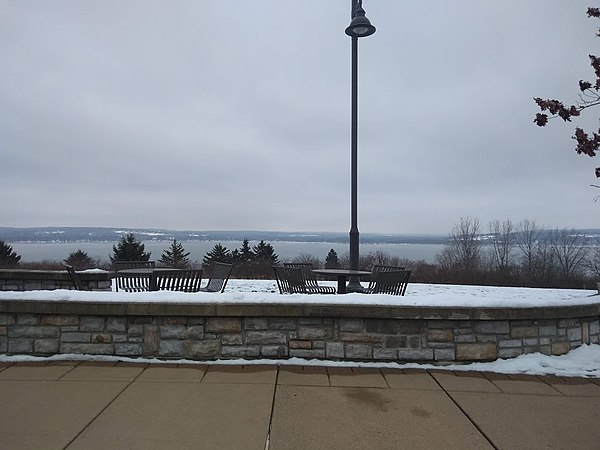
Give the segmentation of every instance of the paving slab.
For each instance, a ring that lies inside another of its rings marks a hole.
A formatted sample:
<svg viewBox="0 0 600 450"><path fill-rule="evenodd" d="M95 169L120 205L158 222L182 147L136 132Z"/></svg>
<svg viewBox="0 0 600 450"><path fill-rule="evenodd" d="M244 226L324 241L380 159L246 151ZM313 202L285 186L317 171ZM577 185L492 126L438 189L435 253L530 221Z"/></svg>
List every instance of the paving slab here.
<svg viewBox="0 0 600 450"><path fill-rule="evenodd" d="M16 364L5 369L0 372L0 380L57 380L75 368L77 365L71 365L51 366L47 365L43 366L34 366L28 365Z"/></svg>
<svg viewBox="0 0 600 450"><path fill-rule="evenodd" d="M63 376L60 380L83 381L132 381L144 370L142 366L123 366L79 365Z"/></svg>
<svg viewBox="0 0 600 450"><path fill-rule="evenodd" d="M476 377L455 373L450 371L440 372L437 371L431 374L444 390L449 391L462 391L485 392L501 392L499 388L491 381L483 377Z"/></svg>
<svg viewBox="0 0 600 450"><path fill-rule="evenodd" d="M361 387L384 388L388 388L388 386L383 375L379 369L342 367L328 367L327 370L329 374L330 382L331 386L346 387Z"/></svg>
<svg viewBox="0 0 600 450"><path fill-rule="evenodd" d="M283 385L296 385L319 386L329 386L330 384L326 367L304 366L283 366L279 368L277 383Z"/></svg>
<svg viewBox="0 0 600 450"><path fill-rule="evenodd" d="M169 367L165 366L159 367L150 367L144 370L136 380L138 382L201 382L209 366L201 365L190 367L181 367L173 366Z"/></svg>
<svg viewBox="0 0 600 450"><path fill-rule="evenodd" d="M436 390L442 390L436 382L434 378L425 370L419 371L409 371L397 369L381 369L382 372L390 388L395 389L413 389Z"/></svg>
<svg viewBox="0 0 600 450"><path fill-rule="evenodd" d="M266 384L218 384L190 383L144 383L134 382L68 447L69 450L84 449L235 449L264 450L268 434L274 386Z"/></svg>
<svg viewBox="0 0 600 450"><path fill-rule="evenodd" d="M23 450L36 449L45 450L62 449L110 403L124 388L128 383L103 382L25 381L0 381L0 447L4 450Z"/></svg>
<svg viewBox="0 0 600 450"><path fill-rule="evenodd" d="M519 379L507 379L503 380L500 379L492 381L502 392L512 394L544 395L555 396L560 396L561 393L549 385L539 379L527 381Z"/></svg>
<svg viewBox="0 0 600 450"><path fill-rule="evenodd" d="M564 395L569 396L600 397L600 386L584 378L568 378L562 379L557 377L545 379L544 381L560 392Z"/></svg>
<svg viewBox="0 0 600 450"><path fill-rule="evenodd" d="M271 365L247 365L243 366L231 365L210 365L203 379L203 383L232 383L255 384L275 384L277 376L277 366Z"/></svg>
<svg viewBox="0 0 600 450"><path fill-rule="evenodd" d="M294 449L382 449L437 449L484 450L493 448L444 392L427 390L288 386L278 386L276 390L269 450Z"/></svg>
<svg viewBox="0 0 600 450"><path fill-rule="evenodd" d="M498 449L522 450L553 449L586 450L597 448L600 437L600 398L590 398L541 395L521 395L486 393L451 392L449 394L478 426Z"/></svg>

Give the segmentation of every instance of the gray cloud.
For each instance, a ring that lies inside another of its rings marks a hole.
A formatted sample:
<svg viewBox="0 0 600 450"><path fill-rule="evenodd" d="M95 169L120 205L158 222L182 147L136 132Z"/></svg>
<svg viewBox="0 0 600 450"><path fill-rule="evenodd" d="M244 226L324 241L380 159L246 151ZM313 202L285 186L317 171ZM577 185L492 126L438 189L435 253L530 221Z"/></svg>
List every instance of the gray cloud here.
<svg viewBox="0 0 600 450"><path fill-rule="evenodd" d="M0 2L0 197L3 226L136 226L184 229L242 229L344 231L350 227L350 40L343 32L349 21L350 1L259 1L89 2L59 1ZM533 218L549 227L596 227L600 205L594 204L593 169L598 162L574 154L571 137L574 126L555 122L543 130L533 126L534 96L576 100L577 80L593 76L586 56L597 48L596 21L586 18L587 1L536 0L495 3L477 1L401 2L390 0L363 0L367 15L377 27L377 34L360 41L359 225L362 232L412 233L446 233L461 216L472 215L482 220ZM577 123L595 127L594 111Z"/></svg>

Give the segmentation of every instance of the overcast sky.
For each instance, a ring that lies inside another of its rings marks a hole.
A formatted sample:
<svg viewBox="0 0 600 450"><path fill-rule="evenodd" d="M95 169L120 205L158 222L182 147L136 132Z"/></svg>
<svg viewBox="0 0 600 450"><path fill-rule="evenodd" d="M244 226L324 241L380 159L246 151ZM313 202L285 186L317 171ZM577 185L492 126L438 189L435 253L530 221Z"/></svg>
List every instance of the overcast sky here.
<svg viewBox="0 0 600 450"><path fill-rule="evenodd" d="M103 226L167 228L185 230L347 231L350 227L350 149L351 39L343 33L350 20L350 0L40 1L0 0L0 226ZM533 124L536 96L576 101L578 80L594 78L587 54L599 52L598 21L585 16L590 0L508 0L495 2L476 0L364 0L363 6L378 32L359 41L359 228L361 232L446 234L463 216L477 217L485 228L491 219L534 220L548 228L599 227L600 202L595 203L594 170L600 160L575 154L572 137L575 124L553 121L543 130ZM597 130L598 109L576 123Z"/></svg>

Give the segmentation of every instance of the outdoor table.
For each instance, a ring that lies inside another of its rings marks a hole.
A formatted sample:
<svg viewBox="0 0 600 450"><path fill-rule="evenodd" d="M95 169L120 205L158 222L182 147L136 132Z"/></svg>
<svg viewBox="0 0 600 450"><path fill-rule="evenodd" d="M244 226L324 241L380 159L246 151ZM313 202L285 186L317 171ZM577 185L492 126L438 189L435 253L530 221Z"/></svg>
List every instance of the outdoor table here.
<svg viewBox="0 0 600 450"><path fill-rule="evenodd" d="M166 268L161 268L150 267L146 268L124 269L117 271L117 275L151 275L149 285L149 291L158 291L157 280L156 274L159 272L170 271L176 271L182 269Z"/></svg>
<svg viewBox="0 0 600 450"><path fill-rule="evenodd" d="M371 275L372 273L368 271L355 270L343 269L313 269L312 272L322 275L327 276L337 276L337 290L338 294L346 294L347 292L346 285L348 277L353 276L360 276Z"/></svg>

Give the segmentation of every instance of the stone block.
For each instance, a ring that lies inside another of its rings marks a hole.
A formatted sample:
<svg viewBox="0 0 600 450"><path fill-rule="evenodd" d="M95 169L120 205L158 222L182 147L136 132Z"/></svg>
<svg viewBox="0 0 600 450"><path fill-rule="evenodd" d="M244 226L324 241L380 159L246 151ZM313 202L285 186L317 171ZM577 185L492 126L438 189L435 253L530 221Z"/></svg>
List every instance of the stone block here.
<svg viewBox="0 0 600 450"><path fill-rule="evenodd" d="M188 326L187 331L187 338L189 339L198 340L202 340L204 337L204 326L202 325L195 325L191 326Z"/></svg>
<svg viewBox="0 0 600 450"><path fill-rule="evenodd" d="M266 357L281 358L288 356L288 348L283 345L278 346L262 346L260 351L262 356Z"/></svg>
<svg viewBox="0 0 600 450"><path fill-rule="evenodd" d="M242 328L241 318L231 317L212 317L207 319L206 327L206 331L211 332L219 333L226 332L241 332Z"/></svg>
<svg viewBox="0 0 600 450"><path fill-rule="evenodd" d="M394 349L380 348L374 348L372 349L373 353L373 359L376 360L396 360L398 356L398 351Z"/></svg>
<svg viewBox="0 0 600 450"><path fill-rule="evenodd" d="M129 336L142 336L144 332L144 326L139 324L129 324L127 332Z"/></svg>
<svg viewBox="0 0 600 450"><path fill-rule="evenodd" d="M296 349L290 349L289 354L290 357L307 358L307 359L316 358L325 358L325 349L310 350Z"/></svg>
<svg viewBox="0 0 600 450"><path fill-rule="evenodd" d="M547 355L551 355L551 346L549 345L536 345L534 346L527 346L523 347L523 353L527 354L536 353L541 353Z"/></svg>
<svg viewBox="0 0 600 450"><path fill-rule="evenodd" d="M589 329L590 335L599 335L600 333L600 320L594 320L589 323ZM1 315L0 317L0 324L1 322Z"/></svg>
<svg viewBox="0 0 600 450"><path fill-rule="evenodd" d="M569 342L556 342L551 344L551 349L552 355L562 355L568 353L570 349L570 345Z"/></svg>
<svg viewBox="0 0 600 450"><path fill-rule="evenodd" d="M154 325L148 325L143 328L142 346L143 344L143 356L155 356L159 354L160 338L159 333L158 326Z"/></svg>
<svg viewBox="0 0 600 450"><path fill-rule="evenodd" d="M523 350L520 346L519 348L500 348L498 351L498 358L502 358L506 359L509 358L513 358L523 354Z"/></svg>
<svg viewBox="0 0 600 450"><path fill-rule="evenodd" d="M492 360L497 359L498 355L496 345L492 343L464 343L456 345L456 359L462 361L471 360L469 361L488 360Z"/></svg>
<svg viewBox="0 0 600 450"><path fill-rule="evenodd" d="M455 355L456 353L455 348L441 348L439 349L434 349L434 360L439 361L454 361L455 359Z"/></svg>
<svg viewBox="0 0 600 450"><path fill-rule="evenodd" d="M260 346L221 346L221 355L224 357L234 357L238 358L253 357L259 356L260 352Z"/></svg>
<svg viewBox="0 0 600 450"><path fill-rule="evenodd" d="M534 338L530 338L528 339L523 339L522 341L522 345L525 346L535 346L539 345L539 340Z"/></svg>
<svg viewBox="0 0 600 450"><path fill-rule="evenodd" d="M266 318L254 317L244 318L244 329L247 330L266 330L268 327L267 320Z"/></svg>
<svg viewBox="0 0 600 450"><path fill-rule="evenodd" d="M188 320L188 326L204 325L205 323L205 318L203 317L189 317Z"/></svg>
<svg viewBox="0 0 600 450"><path fill-rule="evenodd" d="M325 353L327 358L343 358L344 356L344 344L340 342L327 342L325 346Z"/></svg>
<svg viewBox="0 0 600 450"><path fill-rule="evenodd" d="M110 343L112 340L112 335L108 333L92 333L91 336L91 342L94 343Z"/></svg>
<svg viewBox="0 0 600 450"><path fill-rule="evenodd" d="M13 325L16 323L16 319L14 315L10 314L0 314L0 325Z"/></svg>
<svg viewBox="0 0 600 450"><path fill-rule="evenodd" d="M306 340L307 341L297 340L290 340L288 344L289 349L312 349L312 341Z"/></svg>
<svg viewBox="0 0 600 450"><path fill-rule="evenodd" d="M123 317L108 317L106 320L106 331L112 332L123 333L127 331L127 318Z"/></svg>
<svg viewBox="0 0 600 450"><path fill-rule="evenodd" d="M163 324L167 325L182 326L186 326L187 324L187 317L178 317L168 316L162 318L163 322Z"/></svg>
<svg viewBox="0 0 600 450"><path fill-rule="evenodd" d="M581 326L582 335L581 342L585 344L589 344L590 342L589 323L582 323Z"/></svg>
<svg viewBox="0 0 600 450"><path fill-rule="evenodd" d="M167 357L183 357L184 341L180 340L161 340L159 347L159 355Z"/></svg>
<svg viewBox="0 0 600 450"><path fill-rule="evenodd" d="M59 339L36 339L34 343L34 352L37 353L51 354L55 354L59 352Z"/></svg>
<svg viewBox="0 0 600 450"><path fill-rule="evenodd" d="M312 341L312 348L315 349L324 349L325 347L325 341Z"/></svg>
<svg viewBox="0 0 600 450"><path fill-rule="evenodd" d="M576 341L581 342L582 338L582 332L581 327L576 327L578 328L571 328L567 329L567 339L570 341Z"/></svg>
<svg viewBox="0 0 600 450"><path fill-rule="evenodd" d="M461 334L459 335L455 335L454 338L454 342L459 343L473 343L477 341L477 336L472 334Z"/></svg>
<svg viewBox="0 0 600 450"><path fill-rule="evenodd" d="M280 331L271 331L248 331L246 334L246 344L258 344L262 345L269 344L284 344L287 342L287 338L286 334Z"/></svg>
<svg viewBox="0 0 600 450"><path fill-rule="evenodd" d="M220 339L221 343L224 345L242 345L243 343L243 338L241 334L221 334Z"/></svg>
<svg viewBox="0 0 600 450"><path fill-rule="evenodd" d="M91 333L73 332L68 333L62 333L61 337L61 341L67 343L72 343L76 342L83 343L87 343L91 342Z"/></svg>
<svg viewBox="0 0 600 450"><path fill-rule="evenodd" d="M8 338L6 337L0 337L0 352L4 352L4 353L8 351Z"/></svg>
<svg viewBox="0 0 600 450"><path fill-rule="evenodd" d="M527 338L538 337L538 328L534 326L529 326L521 327L517 326L511 328L510 333L510 338Z"/></svg>
<svg viewBox="0 0 600 450"><path fill-rule="evenodd" d="M345 354L346 358L355 359L372 359L372 351L371 346L362 344L349 344L351 343L345 345Z"/></svg>
<svg viewBox="0 0 600 450"><path fill-rule="evenodd" d="M294 318L267 318L268 329L279 330L295 330L297 326L297 320Z"/></svg>
<svg viewBox="0 0 600 450"><path fill-rule="evenodd" d="M543 325L545 326L540 326L538 329L540 338L541 337L545 337L556 336L557 334L557 326L555 325Z"/></svg>
<svg viewBox="0 0 600 450"><path fill-rule="evenodd" d="M16 325L18 326L13 326L8 329L8 336L16 338L20 337L43 338L57 338L60 334L60 330L58 327L50 326L20 326Z"/></svg>
<svg viewBox="0 0 600 450"><path fill-rule="evenodd" d="M320 318L312 317L298 317L296 320L299 325L322 325L324 321Z"/></svg>
<svg viewBox="0 0 600 450"><path fill-rule="evenodd" d="M17 318L16 321L17 325L23 325L36 326L40 324L40 317L39 315L31 314L17 314Z"/></svg>
<svg viewBox="0 0 600 450"><path fill-rule="evenodd" d="M476 333L487 334L509 334L509 321L482 321L475 323L474 330Z"/></svg>
<svg viewBox="0 0 600 450"><path fill-rule="evenodd" d="M112 344L78 343L66 343L62 342L61 345L61 353L89 354L92 355L110 355L114 354L114 349Z"/></svg>
<svg viewBox="0 0 600 450"><path fill-rule="evenodd" d="M558 327L561 328L571 328L579 325L579 323L578 319L574 319L570 318L572 319L560 319L558 322Z"/></svg>
<svg viewBox="0 0 600 450"><path fill-rule="evenodd" d="M187 327L184 325L161 325L159 329L161 339L185 339L188 334Z"/></svg>
<svg viewBox="0 0 600 450"><path fill-rule="evenodd" d="M398 361L432 361L434 356L433 349L408 349L406 350L402 349L398 351Z"/></svg>
<svg viewBox="0 0 600 450"><path fill-rule="evenodd" d="M454 338L454 332L450 329L434 329L432 330L428 330L427 335L427 342L452 342Z"/></svg>
<svg viewBox="0 0 600 450"><path fill-rule="evenodd" d="M19 338L15 339L8 339L8 353L24 354L28 354L33 352L33 339L28 339Z"/></svg>
<svg viewBox="0 0 600 450"><path fill-rule="evenodd" d="M384 339L384 336L380 334L371 334L359 332L340 332L340 340L346 342L359 342L378 343L382 343Z"/></svg>
<svg viewBox="0 0 600 450"><path fill-rule="evenodd" d="M317 326L310 326L300 325L298 328L298 339L308 339L312 340L319 339L327 340L333 338L333 331L332 326L327 325Z"/></svg>
<svg viewBox="0 0 600 450"><path fill-rule="evenodd" d="M193 341L185 341L184 346L184 356L188 358L197 359L210 359L218 357L219 353L220 345L218 341L203 341L199 342Z"/></svg>
<svg viewBox="0 0 600 450"><path fill-rule="evenodd" d="M419 348L423 345L421 345L421 340L420 336L409 336L408 339L408 347L414 349Z"/></svg>
<svg viewBox="0 0 600 450"><path fill-rule="evenodd" d="M362 331L363 329L364 324L362 319L339 319L339 330L342 331Z"/></svg>
<svg viewBox="0 0 600 450"><path fill-rule="evenodd" d="M408 337L406 336L390 336L385 338L385 347L388 348L408 348Z"/></svg>
<svg viewBox="0 0 600 450"><path fill-rule="evenodd" d="M125 334L113 334L112 337L113 342L117 343L121 343L128 342L127 335Z"/></svg>
<svg viewBox="0 0 600 450"><path fill-rule="evenodd" d="M43 326L45 325L60 326L76 326L79 324L79 320L78 316L74 315L45 315L41 317L41 322L39 323Z"/></svg>
<svg viewBox="0 0 600 450"><path fill-rule="evenodd" d="M80 331L104 331L104 325L105 319L101 316L81 316L79 325L80 327Z"/></svg>
<svg viewBox="0 0 600 450"><path fill-rule="evenodd" d="M0 326L0 336L7 336L8 334L8 330L7 326Z"/></svg>

